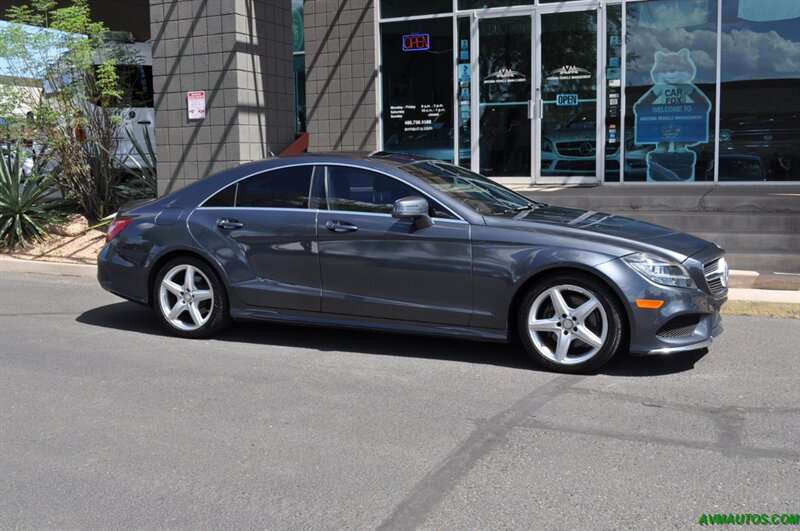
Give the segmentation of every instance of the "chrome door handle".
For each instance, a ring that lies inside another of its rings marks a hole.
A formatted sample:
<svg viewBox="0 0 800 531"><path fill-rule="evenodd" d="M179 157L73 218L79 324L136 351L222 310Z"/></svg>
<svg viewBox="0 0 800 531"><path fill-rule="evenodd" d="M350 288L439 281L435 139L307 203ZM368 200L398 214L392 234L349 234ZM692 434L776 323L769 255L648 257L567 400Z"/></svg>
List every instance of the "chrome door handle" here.
<svg viewBox="0 0 800 531"><path fill-rule="evenodd" d="M227 230L239 229L243 227L242 223L234 219L225 218L221 218L216 221L217 227Z"/></svg>
<svg viewBox="0 0 800 531"><path fill-rule="evenodd" d="M325 225L328 230L332 232L339 233L354 232L358 230L357 226L351 224L338 221L327 221Z"/></svg>

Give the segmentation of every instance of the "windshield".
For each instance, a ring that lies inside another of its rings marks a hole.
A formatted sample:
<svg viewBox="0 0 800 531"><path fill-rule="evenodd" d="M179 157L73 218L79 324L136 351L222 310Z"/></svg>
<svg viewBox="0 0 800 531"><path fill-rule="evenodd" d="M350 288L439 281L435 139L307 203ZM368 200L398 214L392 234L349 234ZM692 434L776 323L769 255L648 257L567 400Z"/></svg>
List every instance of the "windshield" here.
<svg viewBox="0 0 800 531"><path fill-rule="evenodd" d="M404 165L402 169L426 182L440 191L452 197L483 215L498 215L516 212L535 207L536 203L478 174L453 165L441 162L425 161Z"/></svg>

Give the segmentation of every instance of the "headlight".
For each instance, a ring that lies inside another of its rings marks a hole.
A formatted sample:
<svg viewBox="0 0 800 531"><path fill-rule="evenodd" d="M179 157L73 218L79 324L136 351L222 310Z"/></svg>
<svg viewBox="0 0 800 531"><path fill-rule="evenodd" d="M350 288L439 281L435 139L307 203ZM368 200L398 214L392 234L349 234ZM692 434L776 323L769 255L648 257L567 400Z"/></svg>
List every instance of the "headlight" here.
<svg viewBox="0 0 800 531"><path fill-rule="evenodd" d="M545 152L553 152L553 145L551 141L549 139L545 138L542 142L542 151Z"/></svg>
<svg viewBox="0 0 800 531"><path fill-rule="evenodd" d="M681 264L647 253L635 253L621 258L629 266L641 275L652 282L660 285L694 288L695 284L688 272Z"/></svg>

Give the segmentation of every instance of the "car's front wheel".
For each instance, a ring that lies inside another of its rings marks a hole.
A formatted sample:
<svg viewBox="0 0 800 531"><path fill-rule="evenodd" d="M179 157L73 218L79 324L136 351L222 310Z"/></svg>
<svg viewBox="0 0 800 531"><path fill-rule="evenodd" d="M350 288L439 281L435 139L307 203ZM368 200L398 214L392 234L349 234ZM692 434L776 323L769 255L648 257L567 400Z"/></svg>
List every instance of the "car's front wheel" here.
<svg viewBox="0 0 800 531"><path fill-rule="evenodd" d="M532 289L524 298L518 318L517 326L522 343L528 354L538 363L550 369L561 372L580 373L596 370L607 362L618 350L622 341L624 323L621 309L609 289L603 284L589 276L577 274L558 274L547 278Z"/></svg>
<svg viewBox="0 0 800 531"><path fill-rule="evenodd" d="M227 295L223 285L211 267L201 260L191 257L181 257L170 261L161 268L154 284L154 300L160 319L167 329L179 336L191 338L200 338L209 336L225 329L231 324L228 307Z"/></svg>

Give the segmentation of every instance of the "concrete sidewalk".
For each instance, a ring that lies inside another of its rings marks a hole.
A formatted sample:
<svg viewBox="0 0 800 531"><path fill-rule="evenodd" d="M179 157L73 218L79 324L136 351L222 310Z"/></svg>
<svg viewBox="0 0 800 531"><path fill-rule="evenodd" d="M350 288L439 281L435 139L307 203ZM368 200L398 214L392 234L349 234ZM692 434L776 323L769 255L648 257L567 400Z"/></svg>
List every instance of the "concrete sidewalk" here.
<svg viewBox="0 0 800 531"><path fill-rule="evenodd" d="M0 274L7 272L29 273L50 275L83 277L88 278L95 278L97 274L96 266L88 265L24 260L5 257L0 257ZM763 289L741 288L730 288L729 293L729 299L743 301L800 304L800 289Z"/></svg>

